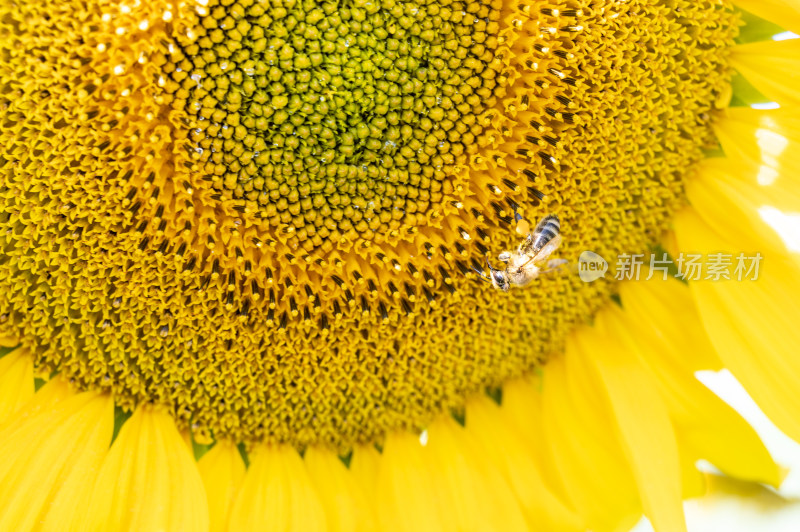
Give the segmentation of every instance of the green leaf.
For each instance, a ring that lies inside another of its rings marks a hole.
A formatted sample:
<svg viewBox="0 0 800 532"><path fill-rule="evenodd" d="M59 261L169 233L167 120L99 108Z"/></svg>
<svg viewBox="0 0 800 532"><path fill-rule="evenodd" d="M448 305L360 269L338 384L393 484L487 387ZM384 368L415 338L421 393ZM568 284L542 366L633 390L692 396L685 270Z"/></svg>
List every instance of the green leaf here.
<svg viewBox="0 0 800 532"><path fill-rule="evenodd" d="M15 350L18 346L14 346L16 347L0 347L0 358L2 358L6 355Z"/></svg>
<svg viewBox="0 0 800 532"><path fill-rule="evenodd" d="M339 455L339 458L342 463L348 468L350 467L350 464L352 460L353 453L352 449L350 452L345 455Z"/></svg>
<svg viewBox="0 0 800 532"><path fill-rule="evenodd" d="M740 35L734 40L738 44L742 44L770 40L774 35L786 32L785 28L743 10L736 8L740 16L745 25L740 29Z"/></svg>
<svg viewBox="0 0 800 532"><path fill-rule="evenodd" d="M201 444L196 442L192 436L191 442L192 444L193 453L196 461L200 460L200 458L210 450L214 446L216 442L212 442L211 444Z"/></svg>
<svg viewBox="0 0 800 532"><path fill-rule="evenodd" d="M246 467L249 467L250 463L249 457L245 446L243 443L239 443L238 445L237 443L237 448Z"/></svg>
<svg viewBox="0 0 800 532"><path fill-rule="evenodd" d="M112 444L118 435L124 423L127 419L131 417L132 413L124 410L118 406L115 406L114 419L114 428L112 438Z"/></svg>
<svg viewBox="0 0 800 532"><path fill-rule="evenodd" d="M488 396L498 405L502 405L502 388L498 386L496 387L487 387L485 391Z"/></svg>
<svg viewBox="0 0 800 532"><path fill-rule="evenodd" d="M666 259L668 262L666 265L668 275L680 281L685 284L689 284L683 277L679 277L680 271L674 258L660 245L657 245L652 248L652 252L656 257L657 260L661 260L666 254Z"/></svg>
<svg viewBox="0 0 800 532"><path fill-rule="evenodd" d="M730 105L732 107L749 107L754 104L769 103L773 101L765 96L740 74L735 73L731 81L733 92L733 96Z"/></svg>

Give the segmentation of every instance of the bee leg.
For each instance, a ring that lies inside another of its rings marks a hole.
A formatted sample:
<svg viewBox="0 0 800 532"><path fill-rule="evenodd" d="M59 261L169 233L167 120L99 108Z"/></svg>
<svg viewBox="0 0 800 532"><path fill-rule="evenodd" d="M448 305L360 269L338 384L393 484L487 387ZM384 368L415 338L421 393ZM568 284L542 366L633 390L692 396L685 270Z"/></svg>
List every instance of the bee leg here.
<svg viewBox="0 0 800 532"><path fill-rule="evenodd" d="M510 252L506 251L504 251L498 255L498 260L502 261L502 262L506 263L510 260L511 254Z"/></svg>
<svg viewBox="0 0 800 532"><path fill-rule="evenodd" d="M490 283L491 283L491 281L484 271L478 269L474 267L471 267L473 271L478 274L479 278L480 279L485 282Z"/></svg>
<svg viewBox="0 0 800 532"><path fill-rule="evenodd" d="M482 281L489 283L491 283L491 278L487 275L485 271L478 266L473 265L471 268L478 276ZM475 264L477 263L472 263Z"/></svg>
<svg viewBox="0 0 800 532"><path fill-rule="evenodd" d="M549 259L546 264L546 268L539 273L547 273L559 269L569 262L565 259Z"/></svg>
<svg viewBox="0 0 800 532"><path fill-rule="evenodd" d="M516 205L515 205L513 211L514 209L514 214L515 222L518 222L524 218L518 213L518 209Z"/></svg>

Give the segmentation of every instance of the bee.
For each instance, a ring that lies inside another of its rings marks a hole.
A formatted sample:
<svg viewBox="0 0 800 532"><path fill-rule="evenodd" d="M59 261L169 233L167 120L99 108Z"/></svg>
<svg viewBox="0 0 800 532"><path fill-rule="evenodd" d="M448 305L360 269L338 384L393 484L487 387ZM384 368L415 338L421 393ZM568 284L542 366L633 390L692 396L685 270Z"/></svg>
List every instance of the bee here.
<svg viewBox="0 0 800 532"><path fill-rule="evenodd" d="M483 272L475 269L476 273L489 282L496 288L503 291L508 291L512 285L525 286L541 274L550 272L560 267L568 261L561 259L547 259L559 246L562 241L559 218L553 214L543 217L538 223L532 232L528 232L529 224L523 220L519 214L515 213L515 217L518 223L517 231L521 233L528 233L524 241L520 244L515 252L505 251L498 256L499 260L506 264L504 269L495 269L486 258L486 264L490 273L489 277ZM543 268L544 261L548 261Z"/></svg>

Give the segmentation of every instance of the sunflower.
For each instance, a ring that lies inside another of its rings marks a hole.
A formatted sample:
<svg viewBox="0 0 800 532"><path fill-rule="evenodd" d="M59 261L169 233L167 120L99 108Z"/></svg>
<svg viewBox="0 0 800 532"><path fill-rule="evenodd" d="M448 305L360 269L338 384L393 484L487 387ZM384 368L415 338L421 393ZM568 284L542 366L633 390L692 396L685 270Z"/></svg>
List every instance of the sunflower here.
<svg viewBox="0 0 800 532"><path fill-rule="evenodd" d="M645 514L659 531L685 531L682 501L707 489L696 462L704 459L730 478L778 487L783 475L750 425L694 377L696 371L729 368L781 429L800 442L798 375L800 260L764 220L764 206L787 212L798 209L800 41L771 41L771 35L800 28L800 5L794 0L687 1L313 0L77 1L34 0L0 4L0 340L0 530L471 530L622 531ZM525 238L534 223L550 213L560 218L562 243L552 256L568 263L505 293L487 281L487 263Z"/></svg>

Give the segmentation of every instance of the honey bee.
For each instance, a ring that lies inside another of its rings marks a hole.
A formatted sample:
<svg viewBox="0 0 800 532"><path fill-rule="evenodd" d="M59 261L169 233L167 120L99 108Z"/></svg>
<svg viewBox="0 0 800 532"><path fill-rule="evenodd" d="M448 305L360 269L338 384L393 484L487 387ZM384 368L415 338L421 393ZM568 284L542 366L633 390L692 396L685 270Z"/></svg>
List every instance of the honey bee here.
<svg viewBox="0 0 800 532"><path fill-rule="evenodd" d="M525 286L541 274L550 272L560 267L568 261L561 259L547 259L559 246L562 241L560 233L560 221L556 215L547 215L540 220L532 232L528 232L529 224L523 220L519 214L515 213L515 217L518 223L517 232L528 234L515 252L505 251L498 256L499 260L506 264L504 269L496 269L485 259L490 275L476 269L477 273L499 290L508 291L512 285ZM547 260L544 268L542 263Z"/></svg>

